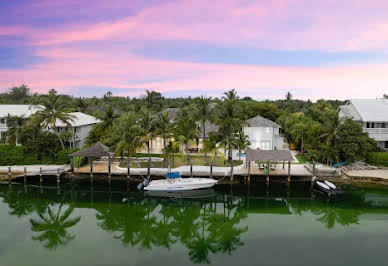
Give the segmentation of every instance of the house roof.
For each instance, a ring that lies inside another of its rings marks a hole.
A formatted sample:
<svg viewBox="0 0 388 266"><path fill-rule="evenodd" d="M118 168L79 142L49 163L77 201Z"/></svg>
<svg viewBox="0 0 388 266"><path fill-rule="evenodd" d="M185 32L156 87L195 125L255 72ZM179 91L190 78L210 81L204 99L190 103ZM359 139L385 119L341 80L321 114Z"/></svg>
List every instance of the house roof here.
<svg viewBox="0 0 388 266"><path fill-rule="evenodd" d="M96 124L101 122L100 120L90 115L85 114L81 112L72 112L74 113L69 113L75 117L71 119L73 120L68 122L73 126L71 127L78 127L88 125ZM56 126L59 127L66 127L66 124L59 120L56 121Z"/></svg>
<svg viewBox="0 0 388 266"><path fill-rule="evenodd" d="M167 111L168 112L168 116L171 121L176 120L179 114L180 110L179 108L168 108L164 110L163 110L160 112L154 115L153 117L155 117Z"/></svg>
<svg viewBox="0 0 388 266"><path fill-rule="evenodd" d="M339 106L339 110L341 110L345 116L346 118L350 118L355 120L357 121L361 121L362 119L353 106L348 104L349 105L343 105Z"/></svg>
<svg viewBox="0 0 388 266"><path fill-rule="evenodd" d="M355 109L363 121L382 122L388 122L388 99L353 99L355 100L350 100L348 104L349 104L353 105Z"/></svg>
<svg viewBox="0 0 388 266"><path fill-rule="evenodd" d="M258 115L246 121L247 125L251 127L279 127L280 129L280 126L274 122L259 115Z"/></svg>
<svg viewBox="0 0 388 266"><path fill-rule="evenodd" d="M209 137L209 133L217 132L219 128L219 126L210 122L211 121L206 121L205 124L205 138L207 138ZM203 138L203 127L202 123L200 123L199 132L198 136L199 138Z"/></svg>
<svg viewBox="0 0 388 266"><path fill-rule="evenodd" d="M0 117L7 117L8 115L15 116L21 116L28 117L32 115L38 111L39 110L39 106L33 105L21 105L17 104L11 105L1 105L0 103Z"/></svg>
<svg viewBox="0 0 388 266"><path fill-rule="evenodd" d="M264 162L269 161L274 162L289 161L293 161L294 159L292 155L290 150L257 150L250 149L246 150L246 160L249 161L259 161Z"/></svg>
<svg viewBox="0 0 388 266"><path fill-rule="evenodd" d="M103 144L99 142L96 143L89 147L71 154L68 156L71 157L75 156L92 157L98 158L103 157L112 156L112 154L113 153L109 152L109 148Z"/></svg>

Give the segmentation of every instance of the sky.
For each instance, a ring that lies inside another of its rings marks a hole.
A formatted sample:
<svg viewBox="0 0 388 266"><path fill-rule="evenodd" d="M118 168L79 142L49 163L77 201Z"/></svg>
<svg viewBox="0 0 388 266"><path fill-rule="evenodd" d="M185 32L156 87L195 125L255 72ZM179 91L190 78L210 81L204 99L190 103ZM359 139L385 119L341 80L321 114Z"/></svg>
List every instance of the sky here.
<svg viewBox="0 0 388 266"><path fill-rule="evenodd" d="M218 97L225 91L236 88L240 96L249 96L258 100L284 98L288 90L298 99L321 99L377 98L388 92L388 0L226 0L169 0L11 0L0 0L0 90L5 91L13 86L27 84L33 92L44 93L51 89L76 96L101 96L111 90L115 96L140 97L146 89L160 91L165 97L179 97L204 95Z"/></svg>

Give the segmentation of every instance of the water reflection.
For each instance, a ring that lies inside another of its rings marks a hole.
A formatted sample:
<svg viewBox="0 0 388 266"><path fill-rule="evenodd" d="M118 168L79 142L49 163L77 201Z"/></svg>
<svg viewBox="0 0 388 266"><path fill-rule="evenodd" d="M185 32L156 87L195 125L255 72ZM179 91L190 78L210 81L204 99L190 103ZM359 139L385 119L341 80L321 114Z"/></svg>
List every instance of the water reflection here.
<svg viewBox="0 0 388 266"><path fill-rule="evenodd" d="M28 217L33 240L39 242L45 248L52 250L65 246L78 237L74 232L82 220L81 216L75 214L75 209L91 209L95 211L96 222L99 227L108 232L124 246L141 250L151 250L157 246L170 250L176 245L186 247L189 259L194 263L211 263L213 254L232 254L244 244L243 238L249 229L246 221L249 215L263 215L267 214L298 215L313 214L316 221L329 229L339 226L347 226L359 223L361 214L369 213L388 214L388 189L346 187L346 197L339 201L333 202L312 195L309 189L297 187L289 189L282 186L274 187L269 191L264 187L218 187L216 192L212 190L188 194L150 195L135 191L126 192L114 189L81 187L76 188L62 187L60 192L55 188L28 187L0 185L0 197L9 209L9 215L17 217Z"/></svg>

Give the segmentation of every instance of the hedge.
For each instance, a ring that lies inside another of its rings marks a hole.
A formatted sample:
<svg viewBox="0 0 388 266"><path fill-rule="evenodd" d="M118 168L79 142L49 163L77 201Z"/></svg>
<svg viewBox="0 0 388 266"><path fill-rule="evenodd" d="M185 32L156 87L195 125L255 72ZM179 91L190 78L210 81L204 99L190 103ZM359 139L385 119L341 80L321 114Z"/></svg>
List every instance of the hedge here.
<svg viewBox="0 0 388 266"><path fill-rule="evenodd" d="M57 153L55 157L46 157L39 159L37 154L32 153L27 151L24 146L18 146L0 145L0 165L4 166L15 165L23 165L46 164L66 164L70 163L70 159L69 159L68 155L76 151L76 149L68 149L62 150Z"/></svg>
<svg viewBox="0 0 388 266"><path fill-rule="evenodd" d="M384 166L388 167L388 152L372 152L368 154L367 159L367 163L372 165L379 166Z"/></svg>

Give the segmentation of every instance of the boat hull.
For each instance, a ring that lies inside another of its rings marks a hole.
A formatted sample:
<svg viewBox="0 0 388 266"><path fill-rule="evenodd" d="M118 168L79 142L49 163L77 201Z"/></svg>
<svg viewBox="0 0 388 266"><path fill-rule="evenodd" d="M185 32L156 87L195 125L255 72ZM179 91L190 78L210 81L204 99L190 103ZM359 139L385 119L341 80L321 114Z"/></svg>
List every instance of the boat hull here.
<svg viewBox="0 0 388 266"><path fill-rule="evenodd" d="M178 178L176 179L154 180L150 182L149 186L144 187L144 190L149 191L177 191L194 190L210 188L214 186L218 181L210 178Z"/></svg>

